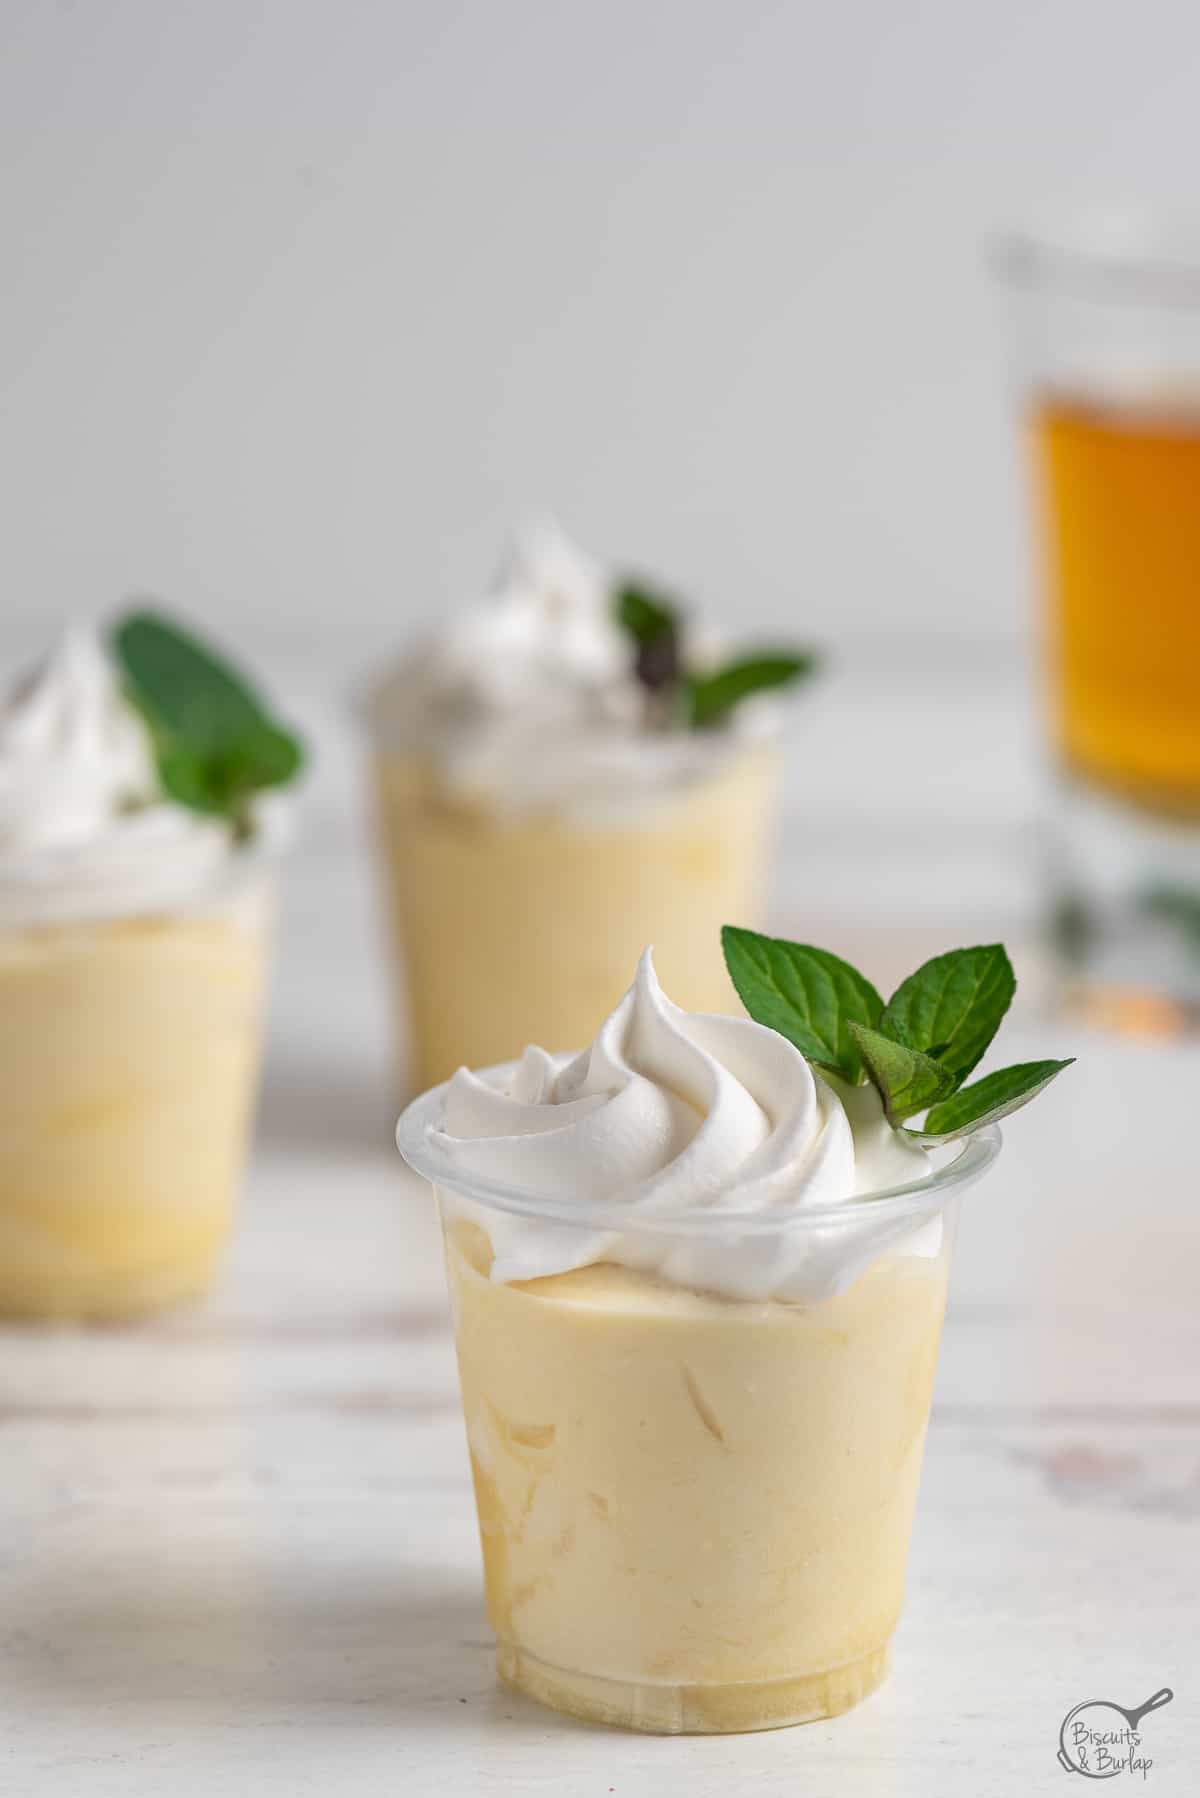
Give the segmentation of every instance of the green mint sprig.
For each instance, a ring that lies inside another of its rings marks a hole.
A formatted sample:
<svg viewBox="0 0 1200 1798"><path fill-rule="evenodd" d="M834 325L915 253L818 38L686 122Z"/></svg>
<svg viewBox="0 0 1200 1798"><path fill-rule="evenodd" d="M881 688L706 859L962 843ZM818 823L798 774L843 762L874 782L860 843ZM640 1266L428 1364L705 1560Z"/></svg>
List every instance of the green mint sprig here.
<svg viewBox="0 0 1200 1798"><path fill-rule="evenodd" d="M162 789L169 798L188 809L228 819L235 838L242 841L254 834L252 799L259 790L288 784L299 772L305 760L301 743L291 731L270 716L255 690L224 659L158 612L140 609L121 616L112 629L111 642L128 697L149 728Z"/></svg>
<svg viewBox="0 0 1200 1798"><path fill-rule="evenodd" d="M614 602L617 620L635 645L635 674L645 689L655 695L676 687L681 678L680 630L680 613L673 601L637 583L628 582L617 589Z"/></svg>
<svg viewBox="0 0 1200 1798"><path fill-rule="evenodd" d="M735 707L751 694L791 685L814 674L819 660L813 652L777 648L740 656L716 668L704 671L687 668L685 653L684 613L676 599L639 581L628 580L617 585L613 600L615 618L634 646L634 673L661 712L665 701L667 713L686 728L696 730L711 728L724 722Z"/></svg>
<svg viewBox="0 0 1200 1798"><path fill-rule="evenodd" d="M931 959L900 985L886 1005L869 980L829 952L725 925L721 939L729 975L750 1017L787 1037L818 1067L855 1085L867 1078L879 1091L888 1120L894 1127L925 1111L924 1127L908 1133L927 1141L948 1141L1012 1113L1033 1098L1074 1059L1026 1063L995 1071L969 1086L963 1083L989 1047L1011 1003L1016 983L1009 959L1001 944L964 948Z"/></svg>

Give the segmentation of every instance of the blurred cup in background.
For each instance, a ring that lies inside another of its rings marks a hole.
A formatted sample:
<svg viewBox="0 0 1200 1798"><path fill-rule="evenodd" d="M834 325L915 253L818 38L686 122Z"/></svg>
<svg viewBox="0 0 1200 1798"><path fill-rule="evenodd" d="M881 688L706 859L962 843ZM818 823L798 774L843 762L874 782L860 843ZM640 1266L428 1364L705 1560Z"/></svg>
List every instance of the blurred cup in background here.
<svg viewBox="0 0 1200 1798"><path fill-rule="evenodd" d="M596 1016L612 1008L644 946L653 944L664 981L689 1011L729 1011L734 1001L719 949L721 924L761 917L779 760L774 745L751 746L701 780L646 794L609 818L575 816L568 808L516 815L493 809L485 800L448 791L429 762L376 745L375 770L381 854L397 992L396 1038L406 1045L408 1081L417 1090L445 1079L460 1065L489 1066L511 1058L531 1042L569 1051L588 1039Z"/></svg>
<svg viewBox="0 0 1200 1798"><path fill-rule="evenodd" d="M230 1231L258 1077L262 1002L273 875L259 866L220 897L198 906L0 931L0 1315L67 1320L126 1317L195 1296L210 1286Z"/></svg>
<svg viewBox="0 0 1200 1798"><path fill-rule="evenodd" d="M1048 707L1056 775L1048 854L1051 918L1066 994L1103 1018L1136 1031L1180 1029L1200 1016L1200 230L1155 230L1125 222L1054 235L1014 234L996 245L995 268L1009 295L1019 364L1040 551Z"/></svg>
<svg viewBox="0 0 1200 1798"><path fill-rule="evenodd" d="M0 1315L59 1320L125 1317L196 1295L209 1286L228 1237L258 1079L263 989L279 849L286 831L287 804L263 791L285 786L303 766L303 748L227 662L162 613L138 607L107 628L76 626L0 697Z"/></svg>
<svg viewBox="0 0 1200 1798"><path fill-rule="evenodd" d="M439 617L374 684L364 709L372 756L381 870L396 987L396 1038L409 1084L418 1090L448 1077L459 1066L486 1067L510 1060L533 1042L554 1052L575 1050L619 999L644 947L653 944L664 983L689 1011L727 1011L735 1002L720 950L720 926L761 918L779 774L781 714L775 692L810 672L814 657L782 651L739 656L726 645L707 646L682 607L642 581L623 579L579 550L555 525L540 523L518 535L493 585L478 602Z"/></svg>

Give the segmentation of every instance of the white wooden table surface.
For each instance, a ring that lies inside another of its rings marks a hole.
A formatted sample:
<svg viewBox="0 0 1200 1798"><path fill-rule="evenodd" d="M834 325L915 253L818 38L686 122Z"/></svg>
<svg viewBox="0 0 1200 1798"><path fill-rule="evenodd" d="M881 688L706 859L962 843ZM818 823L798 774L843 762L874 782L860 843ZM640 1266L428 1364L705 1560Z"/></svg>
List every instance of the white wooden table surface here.
<svg viewBox="0 0 1200 1798"><path fill-rule="evenodd" d="M288 887L266 1093L244 1212L227 1280L209 1304L141 1328L80 1332L0 1331L0 1792L19 1798L430 1793L648 1796L825 1793L834 1798L1006 1798L1073 1789L1056 1759L1058 1725L1069 1708L1093 1696L1134 1707L1164 1684L1177 1696L1144 1725L1150 1793L1200 1792L1200 1154L1200 1050L1173 1044L1117 1045L1027 1008L1008 1044L1013 1057L1075 1050L1081 1064L1014 1124L998 1170L966 1203L895 1670L887 1686L857 1711L832 1723L752 1737L671 1740L626 1736L561 1718L495 1688L434 1219L424 1191L402 1175L391 1147L381 998L364 870L342 835L321 818ZM824 935L862 953L884 980L924 948L1005 922L1017 840L1000 828L986 855L967 864L955 928L932 905L831 924ZM820 882L795 860L781 923L821 929Z"/></svg>

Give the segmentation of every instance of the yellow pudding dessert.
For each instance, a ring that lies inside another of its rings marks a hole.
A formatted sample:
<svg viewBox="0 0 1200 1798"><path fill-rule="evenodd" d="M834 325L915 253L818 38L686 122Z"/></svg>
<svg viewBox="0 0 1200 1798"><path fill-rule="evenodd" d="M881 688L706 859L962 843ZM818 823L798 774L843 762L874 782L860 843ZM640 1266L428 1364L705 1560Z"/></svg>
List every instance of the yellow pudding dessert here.
<svg viewBox="0 0 1200 1798"><path fill-rule="evenodd" d="M257 1076L264 950L258 907L244 903L225 912L55 925L0 933L0 1314L49 1318L99 1318L134 1314L199 1292L209 1285L228 1235Z"/></svg>
<svg viewBox="0 0 1200 1798"><path fill-rule="evenodd" d="M959 1082L907 1037L932 1041L957 1074L975 1063L1012 994L1008 958L995 946L930 964L885 1003L863 976L828 953L728 929L722 936L737 990L815 1048L815 1066L786 1034L753 1018L686 1012L664 996L647 950L634 983L582 1053L562 1057L531 1046L520 1061L474 1073L465 1068L408 1107L396 1130L402 1155L437 1191L491 1624L501 1679L551 1706L597 1721L666 1734L766 1729L838 1715L883 1680L898 1616L944 1309L958 1191L988 1163L999 1139L985 1129L939 1169L951 1123L923 1139L897 1123ZM1000 1071L1009 1099L1053 1076L1041 1065ZM981 1098L960 1097L959 1111L995 1109L987 1082Z"/></svg>
<svg viewBox="0 0 1200 1798"><path fill-rule="evenodd" d="M281 784L298 766L300 749L232 670L157 613L126 615L108 640L77 628L0 702L0 1315L58 1320L124 1317L196 1295L207 1288L227 1240L257 1080L275 823L256 802L259 788Z"/></svg>
<svg viewBox="0 0 1200 1798"><path fill-rule="evenodd" d="M484 1561L487 1602L502 1678L536 1698L581 1716L661 1733L763 1729L835 1715L859 1701L883 1679L898 1614L944 1304L947 1256L885 1256L842 1293L812 1305L738 1301L674 1287L648 1274L604 1263L525 1282L493 1283L489 1241L478 1225L459 1223L448 1230L447 1262Z"/></svg>
<svg viewBox="0 0 1200 1798"><path fill-rule="evenodd" d="M512 815L445 790L428 764L378 758L378 809L395 954L397 1040L407 1039L408 1079L419 1088L446 1078L460 1065L485 1066L509 1059L529 1041L560 1050L588 1037L596 1019L616 1004L644 942L653 940L662 976L690 1010L727 1010L734 1001L719 951L719 925L726 916L757 916L761 907L776 783L775 754L766 747L748 752L701 783L667 793L624 818L590 821L555 812Z"/></svg>
<svg viewBox="0 0 1200 1798"><path fill-rule="evenodd" d="M720 956L718 928L730 916L757 918L762 908L777 782L780 713L766 690L807 673L809 658L782 651L723 661L693 651L681 611L639 585L613 580L551 530L521 540L491 595L442 624L377 685L369 705L381 871L395 980L397 1045L410 1089L446 1078L456 1067L506 1061L532 1041L561 1050L587 1038L595 1019L616 1004L641 947L653 940L664 977L691 1008L726 1010L732 997Z"/></svg>
<svg viewBox="0 0 1200 1798"><path fill-rule="evenodd" d="M455 1075L408 1106L396 1126L399 1152L437 1193L498 1676L556 1710L653 1733L713 1733L774 1728L839 1715L883 1680L900 1608L960 1195L999 1151L995 1120L1032 1099L1068 1064L1049 1060L997 1069L966 1086L1012 1000L1016 980L1002 944L934 956L885 999L864 975L831 952L727 925L720 934L728 972L749 1016L686 1012L664 996L648 949L631 987L583 1050L572 1057L529 1046L518 1062Z"/></svg>

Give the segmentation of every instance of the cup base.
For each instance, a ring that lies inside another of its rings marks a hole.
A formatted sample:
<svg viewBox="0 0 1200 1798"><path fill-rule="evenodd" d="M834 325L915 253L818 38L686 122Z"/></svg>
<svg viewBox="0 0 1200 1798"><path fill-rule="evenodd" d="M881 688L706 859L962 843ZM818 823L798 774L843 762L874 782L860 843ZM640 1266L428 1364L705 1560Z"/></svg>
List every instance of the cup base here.
<svg viewBox="0 0 1200 1798"><path fill-rule="evenodd" d="M620 1681L554 1666L503 1639L497 1643L497 1673L502 1683L556 1710L588 1720L644 1733L665 1734L742 1733L786 1727L834 1717L856 1706L882 1683L890 1666L890 1641L858 1661L824 1672L775 1681L701 1685L677 1685Z"/></svg>
<svg viewBox="0 0 1200 1798"><path fill-rule="evenodd" d="M8 1286L0 1282L0 1319L31 1324L43 1323L56 1326L131 1321L204 1297L214 1282L219 1267L215 1259L207 1258L190 1264L141 1270L135 1275L113 1275L100 1282L74 1278L63 1281L21 1281Z"/></svg>
<svg viewBox="0 0 1200 1798"><path fill-rule="evenodd" d="M1047 870L1050 878L1050 934L1058 965L1060 1000L1095 1025L1137 1037L1172 1037L1200 1030L1200 818L1139 807L1128 795L1101 788L1079 775L1063 774L1058 781L1046 841Z"/></svg>

